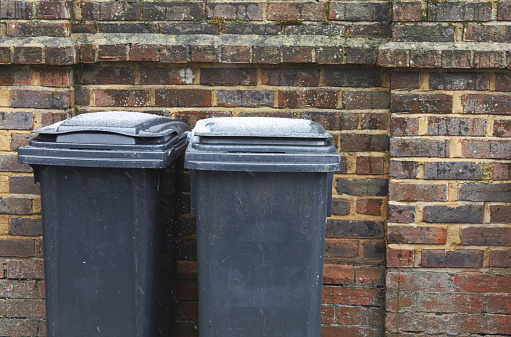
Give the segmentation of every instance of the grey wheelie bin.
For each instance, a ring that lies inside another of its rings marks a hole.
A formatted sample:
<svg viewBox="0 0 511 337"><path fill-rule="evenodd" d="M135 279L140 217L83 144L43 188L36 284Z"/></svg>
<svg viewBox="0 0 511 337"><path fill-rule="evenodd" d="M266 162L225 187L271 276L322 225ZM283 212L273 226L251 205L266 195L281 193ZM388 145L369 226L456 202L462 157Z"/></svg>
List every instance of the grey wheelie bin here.
<svg viewBox="0 0 511 337"><path fill-rule="evenodd" d="M322 278L326 217L330 215L333 172L339 170L340 158L328 134L320 124L306 120L256 117L234 118L212 118L199 121L192 131L185 159L185 168L190 169L192 209L197 219L199 321L199 336L259 337L267 336L320 337Z"/></svg>
<svg viewBox="0 0 511 337"><path fill-rule="evenodd" d="M35 131L39 135L27 146L19 149L19 162L32 165L36 181L40 181L41 191L46 301L47 333L49 337L144 337L171 336L173 294L172 289L174 246L173 241L178 209L182 155L187 144L186 131L190 129L181 121L165 117L133 112L101 112L80 115Z"/></svg>

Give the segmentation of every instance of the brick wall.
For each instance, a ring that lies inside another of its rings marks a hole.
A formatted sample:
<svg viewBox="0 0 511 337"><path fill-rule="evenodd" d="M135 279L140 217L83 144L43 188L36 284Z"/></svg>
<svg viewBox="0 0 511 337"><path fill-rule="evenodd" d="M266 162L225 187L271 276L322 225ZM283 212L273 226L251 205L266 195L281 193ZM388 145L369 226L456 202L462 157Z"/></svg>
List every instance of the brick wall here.
<svg viewBox="0 0 511 337"><path fill-rule="evenodd" d="M416 336L447 335L460 336L511 335L511 188L511 121L509 115L511 82L508 27L510 3L506 1L210 1L23 1L5 0L1 2L0 19L0 265L0 336L45 336L43 285L39 188L32 183L31 169L16 162L16 149L30 140L30 130L83 112L126 109L184 118L192 127L198 119L213 116L266 116L308 118L322 123L332 134L342 157L342 168L334 175L333 214L327 223L322 315L323 336ZM177 315L175 327L177 337L197 336L197 308L195 222L187 206L189 186L185 176L185 199L181 229Z"/></svg>

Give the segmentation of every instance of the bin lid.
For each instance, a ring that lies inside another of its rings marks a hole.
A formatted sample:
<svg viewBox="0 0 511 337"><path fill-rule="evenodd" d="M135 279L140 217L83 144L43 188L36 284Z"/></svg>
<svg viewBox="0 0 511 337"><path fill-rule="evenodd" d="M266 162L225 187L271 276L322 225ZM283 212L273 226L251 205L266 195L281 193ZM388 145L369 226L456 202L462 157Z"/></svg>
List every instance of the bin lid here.
<svg viewBox="0 0 511 337"><path fill-rule="evenodd" d="M194 170L244 171L261 172L330 172L339 170L340 156L331 140L332 136L318 123L309 120L301 119L265 117L221 117L200 120L190 134L190 144L185 155L185 167Z"/></svg>
<svg viewBox="0 0 511 337"><path fill-rule="evenodd" d="M190 128L181 120L145 113L125 111L107 111L82 114L71 118L33 131L39 135L29 142L29 146L23 147L18 150L18 159L20 163L35 165L80 166L93 167L122 167L159 168L166 167L183 152L187 142L187 132Z"/></svg>

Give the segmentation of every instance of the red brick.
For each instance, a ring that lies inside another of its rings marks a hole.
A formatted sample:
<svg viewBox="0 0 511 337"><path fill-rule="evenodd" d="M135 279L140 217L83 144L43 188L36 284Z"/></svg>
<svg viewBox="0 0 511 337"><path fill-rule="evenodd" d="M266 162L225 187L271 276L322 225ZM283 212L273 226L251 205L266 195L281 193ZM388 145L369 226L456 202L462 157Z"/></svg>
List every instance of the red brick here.
<svg viewBox="0 0 511 337"><path fill-rule="evenodd" d="M439 50L432 50L417 49L411 50L409 52L410 63L410 67L425 68L436 68L440 67L441 63L441 58Z"/></svg>
<svg viewBox="0 0 511 337"><path fill-rule="evenodd" d="M190 337L194 337L198 336L198 326L197 322L193 322L176 321L174 324L173 330L173 334L177 336Z"/></svg>
<svg viewBox="0 0 511 337"><path fill-rule="evenodd" d="M29 319L9 318L0 318L0 334L8 336L34 336L38 335L38 321Z"/></svg>
<svg viewBox="0 0 511 337"><path fill-rule="evenodd" d="M0 64L9 64L12 62L11 55L11 48L9 47L0 47Z"/></svg>
<svg viewBox="0 0 511 337"><path fill-rule="evenodd" d="M44 69L40 71L40 80L42 86L57 87L69 87L71 84L71 82L69 74L69 70L65 69Z"/></svg>
<svg viewBox="0 0 511 337"><path fill-rule="evenodd" d="M435 250L426 249L421 251L422 258L421 265L422 267L431 268L482 268L483 264L483 250L463 249L453 251Z"/></svg>
<svg viewBox="0 0 511 337"><path fill-rule="evenodd" d="M490 21L491 17L491 4L488 2L478 2L474 3L468 2L451 2L447 3L428 3L428 17L429 21L442 21L446 22L457 21Z"/></svg>
<svg viewBox="0 0 511 337"><path fill-rule="evenodd" d="M392 136L408 136L419 135L419 117L400 117L392 116L390 124L390 131Z"/></svg>
<svg viewBox="0 0 511 337"><path fill-rule="evenodd" d="M360 128L363 130L387 130L389 125L388 114L386 113L362 113L360 116Z"/></svg>
<svg viewBox="0 0 511 337"><path fill-rule="evenodd" d="M388 150L389 146L389 139L388 135L382 134L364 134L349 133L345 134L340 135L341 148L342 152L383 152Z"/></svg>
<svg viewBox="0 0 511 337"><path fill-rule="evenodd" d="M191 62L204 62L208 63L213 62L220 62L221 48L217 46L191 46Z"/></svg>
<svg viewBox="0 0 511 337"><path fill-rule="evenodd" d="M439 312L443 313L450 312L456 312L455 301L455 293L431 293L419 292L417 302L417 308L419 312Z"/></svg>
<svg viewBox="0 0 511 337"><path fill-rule="evenodd" d="M417 177L418 167L418 163L414 161L403 161L391 160L389 166L389 173L392 178L412 179Z"/></svg>
<svg viewBox="0 0 511 337"><path fill-rule="evenodd" d="M32 70L28 69L5 68L0 69L0 85L4 86L19 85L32 85Z"/></svg>
<svg viewBox="0 0 511 337"><path fill-rule="evenodd" d="M490 253L490 266L492 267L505 268L511 268L511 250L491 250Z"/></svg>
<svg viewBox="0 0 511 337"><path fill-rule="evenodd" d="M109 107L113 107L117 106L122 107L132 107L149 106L150 95L149 90L140 90L118 89L94 89L95 98L95 102L96 106Z"/></svg>
<svg viewBox="0 0 511 337"><path fill-rule="evenodd" d="M36 3L37 13L37 17L40 19L71 19L70 8L70 2L64 1L41 1Z"/></svg>
<svg viewBox="0 0 511 337"><path fill-rule="evenodd" d="M251 63L251 46L222 46L222 63Z"/></svg>
<svg viewBox="0 0 511 337"><path fill-rule="evenodd" d="M154 62L158 61L159 52L158 47L154 45L140 44L132 44L130 50L130 54L129 59L132 61L150 61Z"/></svg>
<svg viewBox="0 0 511 337"><path fill-rule="evenodd" d="M447 184L423 184L405 183L401 183L389 182L389 200L398 201L447 201Z"/></svg>
<svg viewBox="0 0 511 337"><path fill-rule="evenodd" d="M509 205L492 205L491 207L490 205L491 218L491 222L494 223L511 223L511 206Z"/></svg>
<svg viewBox="0 0 511 337"><path fill-rule="evenodd" d="M393 71L391 74L391 89L407 89L409 90L414 89L419 89L420 85L419 81L420 73L418 72L399 72ZM403 4L408 4L406 3L400 3Z"/></svg>
<svg viewBox="0 0 511 337"><path fill-rule="evenodd" d="M232 86L236 85L253 86L257 85L257 74L256 69L248 68L202 68L200 76L200 83L203 85L220 85Z"/></svg>
<svg viewBox="0 0 511 337"><path fill-rule="evenodd" d="M367 327L351 326L321 326L321 337L377 337L381 335L380 331L376 329Z"/></svg>
<svg viewBox="0 0 511 337"><path fill-rule="evenodd" d="M23 260L7 260L6 263L7 270L6 274L7 278L14 279L44 279L44 265L42 259L31 259L27 260L25 259Z"/></svg>
<svg viewBox="0 0 511 337"><path fill-rule="evenodd" d="M322 305L321 308L321 324L333 324L336 322L335 315L335 306L327 305Z"/></svg>
<svg viewBox="0 0 511 337"><path fill-rule="evenodd" d="M357 47L352 46L344 47L344 51L346 58L346 62L344 63L351 64L366 64L373 65L377 64L378 59L377 54L377 49L371 46Z"/></svg>
<svg viewBox="0 0 511 337"><path fill-rule="evenodd" d="M45 47L44 52L45 55L44 62L49 65L72 65L76 63L77 57L76 50L74 46L69 46L67 47Z"/></svg>
<svg viewBox="0 0 511 337"><path fill-rule="evenodd" d="M422 226L400 226L394 225L387 228L387 237L388 243L397 244L445 244L447 232L446 228Z"/></svg>
<svg viewBox="0 0 511 337"><path fill-rule="evenodd" d="M493 168L492 174L492 178L495 180L506 180L511 179L511 163L494 163Z"/></svg>
<svg viewBox="0 0 511 337"><path fill-rule="evenodd" d="M120 2L114 1L102 2L91 1L82 3L82 15L83 19L87 20L110 21L135 21L141 19L141 4L138 2Z"/></svg>
<svg viewBox="0 0 511 337"><path fill-rule="evenodd" d="M320 108L336 108L338 103L338 94L337 90L326 89L320 90L310 90L290 91L278 91L278 106L281 108L298 108L310 106Z"/></svg>
<svg viewBox="0 0 511 337"><path fill-rule="evenodd" d="M19 147L28 145L29 141L35 137L35 134L17 133L13 132L12 134L11 132L10 145L10 150L12 151L16 151ZM17 158L14 158L14 161L17 161Z"/></svg>
<svg viewBox="0 0 511 337"><path fill-rule="evenodd" d="M393 21L397 22L410 21L422 21L422 6L421 2L398 2L393 4Z"/></svg>
<svg viewBox="0 0 511 337"><path fill-rule="evenodd" d="M384 282L384 268L379 266L355 266L355 283L357 284L369 286L382 286Z"/></svg>
<svg viewBox="0 0 511 337"><path fill-rule="evenodd" d="M471 273L459 273L454 275L454 281L456 286L459 291L474 292L480 292L484 293L488 292L493 293L508 293L511 288L511 275L499 275L485 274L473 272Z"/></svg>
<svg viewBox="0 0 511 337"><path fill-rule="evenodd" d="M264 106L269 107L273 107L274 103L274 93L270 91L256 90L217 90L217 105L225 107L260 107Z"/></svg>
<svg viewBox="0 0 511 337"><path fill-rule="evenodd" d="M390 102L390 96L388 92L384 91L342 91L342 105L343 109L349 110L362 109L388 109Z"/></svg>
<svg viewBox="0 0 511 337"><path fill-rule="evenodd" d="M358 214L375 215L381 215L381 209L383 201L382 199L358 199L357 202L356 206L356 210Z"/></svg>
<svg viewBox="0 0 511 337"><path fill-rule="evenodd" d="M487 124L486 119L478 118L466 118L442 116L428 116L428 135L441 136L486 136L486 128Z"/></svg>
<svg viewBox="0 0 511 337"><path fill-rule="evenodd" d="M98 50L99 60L104 61L128 61L128 49L129 45L119 44L121 45L99 45Z"/></svg>
<svg viewBox="0 0 511 337"><path fill-rule="evenodd" d="M319 64L345 64L344 58L343 51L342 47L316 47L316 62Z"/></svg>
<svg viewBox="0 0 511 337"><path fill-rule="evenodd" d="M18 64L43 64L43 47L13 47L13 63Z"/></svg>
<svg viewBox="0 0 511 337"><path fill-rule="evenodd" d="M339 258L348 258L357 257L359 253L359 245L358 241L354 240L345 240L329 239L325 241L325 259L331 260Z"/></svg>
<svg viewBox="0 0 511 337"><path fill-rule="evenodd" d="M202 3L189 3L184 1L182 2L145 2L143 8L143 19L150 22L155 21L198 21L204 19L204 9Z"/></svg>
<svg viewBox="0 0 511 337"><path fill-rule="evenodd" d="M380 240L378 241L365 241L363 244L363 250L364 258L367 259L379 260L383 260L385 256L385 242L384 242Z"/></svg>
<svg viewBox="0 0 511 337"><path fill-rule="evenodd" d="M381 305L382 298L381 294L378 289L374 288L353 288L334 286L324 286L323 289L323 293L322 302L325 304L354 305L372 306L376 306Z"/></svg>
<svg viewBox="0 0 511 337"><path fill-rule="evenodd" d="M323 284L354 284L354 267L350 265L330 264L325 264L323 268Z"/></svg>
<svg viewBox="0 0 511 337"><path fill-rule="evenodd" d="M178 282L176 286L176 299L179 301L196 301L197 299L197 283L195 282Z"/></svg>
<svg viewBox="0 0 511 337"><path fill-rule="evenodd" d="M494 136L501 137L511 137L511 120L495 120L494 123Z"/></svg>
<svg viewBox="0 0 511 337"><path fill-rule="evenodd" d="M208 3L206 7L207 17L210 18L215 18L229 20L238 20L263 21L263 3L231 3L233 2L224 4L220 3Z"/></svg>
<svg viewBox="0 0 511 337"><path fill-rule="evenodd" d="M283 3L269 2L267 9L267 20L276 20L297 19L311 21L323 21L325 18L325 14L324 5L321 3Z"/></svg>
<svg viewBox="0 0 511 337"><path fill-rule="evenodd" d="M491 184L485 183L470 183L462 183L459 188L459 197L458 197L460 201L484 201L507 202L511 202L511 184L507 183L495 183Z"/></svg>
<svg viewBox="0 0 511 337"><path fill-rule="evenodd" d="M385 157L372 157L364 156L362 157L357 157L356 164L356 174L384 174Z"/></svg>
<svg viewBox="0 0 511 337"><path fill-rule="evenodd" d="M386 281L387 289L392 289L401 291L438 292L451 292L455 291L454 284L454 275L446 272L435 272L413 269L405 272L391 271L387 271L387 277Z"/></svg>
<svg viewBox="0 0 511 337"><path fill-rule="evenodd" d="M497 16L497 20L506 21L511 20L511 4L503 2L504 3L498 3L498 9Z"/></svg>
<svg viewBox="0 0 511 337"><path fill-rule="evenodd" d="M407 205L396 205L392 204L388 206L388 221L398 223L413 223L415 220L415 207Z"/></svg>
<svg viewBox="0 0 511 337"><path fill-rule="evenodd" d="M180 310L178 308L179 316L178 314L179 319L184 320L190 320L197 321L198 319L198 303L192 302L183 302L179 304Z"/></svg>
<svg viewBox="0 0 511 337"><path fill-rule="evenodd" d="M368 309L364 307L359 307L337 306L337 323L344 325L367 325L368 313Z"/></svg>
<svg viewBox="0 0 511 337"><path fill-rule="evenodd" d="M448 140L414 139L409 139L405 138L401 139L397 138L392 138L390 141L390 152L392 157L431 157L448 158L450 155L450 141Z"/></svg>
<svg viewBox="0 0 511 337"><path fill-rule="evenodd" d="M71 27L70 23L64 23L26 22L15 22L7 25L6 34L7 36L22 37L35 37L39 36L60 37L66 37L70 36Z"/></svg>
<svg viewBox="0 0 511 337"><path fill-rule="evenodd" d="M162 46L160 49L160 62L165 63L185 63L189 61L191 57L190 47L183 45L174 45L170 46Z"/></svg>
<svg viewBox="0 0 511 337"><path fill-rule="evenodd" d="M442 50L442 67L447 68L470 68L472 65L472 60L471 51L467 50Z"/></svg>
<svg viewBox="0 0 511 337"><path fill-rule="evenodd" d="M155 90L156 102L156 106L181 107L194 107L198 106L202 107L207 106L211 106L212 98L212 94L211 90L183 89L159 89Z"/></svg>
<svg viewBox="0 0 511 337"><path fill-rule="evenodd" d="M482 294L466 293L461 293L463 294L456 293L454 299L455 308L456 312L465 313L479 313L483 312L484 308L484 297Z"/></svg>
<svg viewBox="0 0 511 337"><path fill-rule="evenodd" d="M497 68L506 68L506 51L484 51L474 50L474 68L482 69Z"/></svg>
<svg viewBox="0 0 511 337"><path fill-rule="evenodd" d="M313 62L313 58L312 53L314 48L306 46L292 46L288 47L283 47L283 62L294 63L309 63Z"/></svg>
<svg viewBox="0 0 511 337"><path fill-rule="evenodd" d="M392 268L414 267L414 250L396 249L387 249L386 260L387 267Z"/></svg>
<svg viewBox="0 0 511 337"><path fill-rule="evenodd" d="M389 12L389 4L385 3L372 2L362 3L356 3L345 2L341 3L329 3L329 15L328 19L332 20L347 21L378 21L380 22L389 20L388 14Z"/></svg>
<svg viewBox="0 0 511 337"><path fill-rule="evenodd" d="M263 85L278 86L297 86L304 87L315 86L319 86L319 69L301 68L270 68L262 70L261 79Z"/></svg>
<svg viewBox="0 0 511 337"><path fill-rule="evenodd" d="M175 114L175 118L180 118L184 119L187 124L192 128L193 128L198 120L206 118L215 117L232 117L232 112L226 111L176 111Z"/></svg>
<svg viewBox="0 0 511 337"><path fill-rule="evenodd" d="M511 314L511 294L501 294L497 295L489 294L488 293L487 298L486 312L491 313Z"/></svg>
<svg viewBox="0 0 511 337"><path fill-rule="evenodd" d="M34 241L27 239L2 239L0 242L0 256L26 257L34 256Z"/></svg>
<svg viewBox="0 0 511 337"><path fill-rule="evenodd" d="M378 65L384 67L408 67L408 53L406 50L392 49L379 49L378 54Z"/></svg>
<svg viewBox="0 0 511 337"><path fill-rule="evenodd" d="M442 113L452 113L452 96L445 94L393 94L391 97L391 111L404 113L404 112L416 114L429 113L441 114Z"/></svg>
<svg viewBox="0 0 511 337"><path fill-rule="evenodd" d="M70 105L70 101L69 92L65 91L47 91L25 90L11 90L10 105L13 107L18 107L25 108L29 107L34 108L59 109L68 108Z"/></svg>
<svg viewBox="0 0 511 337"><path fill-rule="evenodd" d="M110 84L118 84L135 85L135 73L134 69L126 67L114 67L82 66L77 72L78 83L86 85ZM141 77L143 77L145 68L142 68L141 73L142 71ZM149 84L143 82L141 84Z"/></svg>
<svg viewBox="0 0 511 337"><path fill-rule="evenodd" d="M469 227L460 229L460 238L462 246L463 245L490 246L511 246L511 228L501 227L489 227Z"/></svg>
<svg viewBox="0 0 511 337"><path fill-rule="evenodd" d="M259 64L277 64L282 62L282 47L276 46L253 46L253 62Z"/></svg>
<svg viewBox="0 0 511 337"><path fill-rule="evenodd" d="M489 90L489 81L490 81L488 73L464 73L457 72L453 73L449 72L433 72L429 74L429 86L430 90Z"/></svg>
<svg viewBox="0 0 511 337"><path fill-rule="evenodd" d="M461 96L461 100L463 108L463 113L482 114L488 114L507 115L511 114L511 113L508 107L511 103L511 96L507 95L500 95L478 94L468 94Z"/></svg>
<svg viewBox="0 0 511 337"><path fill-rule="evenodd" d="M469 158L477 158L500 159L511 159L511 140L507 139L499 140L478 140L466 139L462 141L462 153L464 157Z"/></svg>
<svg viewBox="0 0 511 337"><path fill-rule="evenodd" d="M13 299L30 298L44 298L44 289L39 288L41 284L34 280L13 280L5 279L0 281L0 297L5 298Z"/></svg>
<svg viewBox="0 0 511 337"><path fill-rule="evenodd" d="M82 63L95 63L97 58L97 47L93 45L81 45L80 48L80 59Z"/></svg>
<svg viewBox="0 0 511 337"><path fill-rule="evenodd" d="M325 86L352 87L381 87L382 85L381 72L376 70L354 69L356 70L345 69L341 70L329 69L326 71L324 71L324 77L323 81Z"/></svg>

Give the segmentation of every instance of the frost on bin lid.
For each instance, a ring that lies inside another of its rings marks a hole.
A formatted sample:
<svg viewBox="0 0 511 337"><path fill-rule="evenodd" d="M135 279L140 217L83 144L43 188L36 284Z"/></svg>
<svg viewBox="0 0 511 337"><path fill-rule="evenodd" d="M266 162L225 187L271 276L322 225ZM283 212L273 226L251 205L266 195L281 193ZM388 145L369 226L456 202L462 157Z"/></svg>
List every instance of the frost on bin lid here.
<svg viewBox="0 0 511 337"><path fill-rule="evenodd" d="M211 118L198 121L192 132L192 136L242 137L301 138L331 138L331 135L326 132L322 125L312 121L303 119L260 117L239 117L235 118L229 117L219 117L217 118Z"/></svg>
<svg viewBox="0 0 511 337"><path fill-rule="evenodd" d="M34 133L55 135L78 132L106 132L135 137L162 137L170 135L174 133L179 135L185 131L184 124L168 117L159 116L145 113L124 111L104 111L106 112L86 113L49 126L34 130Z"/></svg>

